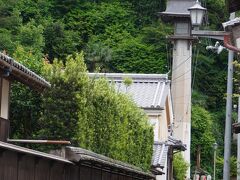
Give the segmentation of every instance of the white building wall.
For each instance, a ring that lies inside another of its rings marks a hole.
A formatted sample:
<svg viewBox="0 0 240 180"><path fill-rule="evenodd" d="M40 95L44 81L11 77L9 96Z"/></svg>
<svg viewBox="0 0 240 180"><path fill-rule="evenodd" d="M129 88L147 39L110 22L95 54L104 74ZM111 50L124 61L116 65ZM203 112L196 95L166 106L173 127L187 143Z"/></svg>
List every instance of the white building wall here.
<svg viewBox="0 0 240 180"><path fill-rule="evenodd" d="M158 118L159 118L159 123L160 121L159 125L160 123L159 130L159 141L167 141L168 139L168 134L169 136L168 129L168 124L166 110L163 110L161 114Z"/></svg>
<svg viewBox="0 0 240 180"><path fill-rule="evenodd" d="M2 118L7 119L8 119L9 111L9 94L10 84L8 80L2 79L1 82L2 80L1 85L1 107L0 105L1 109L1 114L0 114Z"/></svg>

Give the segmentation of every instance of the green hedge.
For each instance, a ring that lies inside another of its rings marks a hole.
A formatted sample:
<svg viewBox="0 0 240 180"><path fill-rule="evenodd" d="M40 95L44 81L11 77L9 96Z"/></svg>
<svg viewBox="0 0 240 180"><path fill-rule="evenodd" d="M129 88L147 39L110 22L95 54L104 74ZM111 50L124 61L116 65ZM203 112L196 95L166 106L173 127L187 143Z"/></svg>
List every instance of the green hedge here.
<svg viewBox="0 0 240 180"><path fill-rule="evenodd" d="M43 107L44 111L42 115L41 122L45 127L39 132L40 136L55 139L66 139L72 141L73 145L82 147L118 160L130 163L140 167L146 170L149 169L151 161L153 140L153 132L152 128L147 122L147 118L143 111L137 107L135 103L128 96L115 91L109 84L107 80L103 79L90 79L87 73L82 54L78 54L74 57L68 57L65 67L61 62L54 61L53 65L48 65L45 75L52 85L52 88L44 94L43 101Z"/></svg>

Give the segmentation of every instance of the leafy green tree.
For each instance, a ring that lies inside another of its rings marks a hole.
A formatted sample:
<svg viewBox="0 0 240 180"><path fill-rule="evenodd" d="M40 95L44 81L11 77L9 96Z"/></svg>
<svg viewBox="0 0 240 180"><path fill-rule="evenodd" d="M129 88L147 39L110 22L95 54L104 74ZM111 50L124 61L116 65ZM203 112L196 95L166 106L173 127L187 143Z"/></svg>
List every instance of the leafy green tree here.
<svg viewBox="0 0 240 180"><path fill-rule="evenodd" d="M11 32L12 31L10 31L6 29L0 29L0 51L6 50L5 51L9 54L13 54L14 51L16 46L16 42L14 42Z"/></svg>
<svg viewBox="0 0 240 180"><path fill-rule="evenodd" d="M16 8L17 0L1 0L0 3L0 27L3 28L13 31L16 33L18 29L22 22L22 19L21 19L19 10Z"/></svg>
<svg viewBox="0 0 240 180"><path fill-rule="evenodd" d="M33 1L31 0L18 0L16 7L20 12L22 19L23 23L25 24L33 20L38 23L39 26L45 18L46 19L47 19L52 15L48 12L51 12L52 6L52 1L40 0Z"/></svg>
<svg viewBox="0 0 240 180"><path fill-rule="evenodd" d="M165 67L166 69L166 62L162 59L161 58L155 50L153 46L150 46L141 42L142 41L138 38L130 38L132 39L125 40L120 44L119 45L117 49L114 49L113 54L113 59L112 63L116 70L120 72L126 72L145 73L161 73L166 72Z"/></svg>
<svg viewBox="0 0 240 180"><path fill-rule="evenodd" d="M135 17L133 12L126 6L120 5L122 4L118 2L106 3L103 2L98 4L92 3L85 3L81 6L78 8L73 9L73 10L66 15L65 19L66 25L67 23L67 28L78 32L79 33L79 37L78 38L82 40L83 43L87 43L91 38L94 35L99 35L105 33L106 29L107 28L111 26L118 26L118 29L126 29L129 31L133 29L134 27L134 23L132 23ZM84 44L82 44L83 48Z"/></svg>
<svg viewBox="0 0 240 180"><path fill-rule="evenodd" d="M21 27L20 26L19 31L20 31L17 38L19 42L20 45L26 48L34 53L42 53L42 50L44 46L43 30L43 26L40 25L36 26L34 21L32 21Z"/></svg>
<svg viewBox="0 0 240 180"><path fill-rule="evenodd" d="M212 122L213 120L210 113L202 107L195 105L196 106L192 106L192 117L191 132L192 130L191 139L191 159L193 163L192 162L193 167L196 163L196 155L197 147L201 148L200 149L201 155L201 168L207 171L207 172L211 172L212 170L212 163L209 159L209 157L212 157L213 149L212 145L215 141L213 134L213 126Z"/></svg>
<svg viewBox="0 0 240 180"><path fill-rule="evenodd" d="M138 25L143 26L147 24L151 24L152 22L157 21L158 15L157 17L157 12L160 12L165 10L166 1L164 0L154 0L150 1L146 0L126 0L129 2L133 5L133 7L137 14L138 19L137 22Z"/></svg>
<svg viewBox="0 0 240 180"><path fill-rule="evenodd" d="M91 72L98 70L100 72L109 72L111 71L110 62L112 59L112 53L110 48L106 46L105 46L101 43L89 43L87 48L86 51L86 58L85 56L87 67L88 65L88 70Z"/></svg>
<svg viewBox="0 0 240 180"><path fill-rule="evenodd" d="M59 22L49 24L45 29L44 32L45 44L44 53L48 55L48 59L52 62L54 58L58 58L63 59L67 57L67 55L74 53L76 50L77 52L77 45L75 42L74 35L75 33L74 32L65 30L64 25L63 23Z"/></svg>

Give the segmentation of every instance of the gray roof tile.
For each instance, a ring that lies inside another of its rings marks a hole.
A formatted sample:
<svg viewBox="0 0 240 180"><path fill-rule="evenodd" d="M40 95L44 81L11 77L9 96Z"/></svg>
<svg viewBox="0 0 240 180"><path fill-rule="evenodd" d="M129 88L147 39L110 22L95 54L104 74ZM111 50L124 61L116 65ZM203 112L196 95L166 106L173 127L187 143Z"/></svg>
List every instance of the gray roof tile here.
<svg viewBox="0 0 240 180"><path fill-rule="evenodd" d="M157 168L158 167L163 169L165 166L167 158L168 150L168 146L164 143L154 143L153 150L152 162L152 166Z"/></svg>
<svg viewBox="0 0 240 180"><path fill-rule="evenodd" d="M43 158L57 161L70 164L74 164L72 162L64 158L50 154L49 154L42 152L26 148L11 144L3 142L0 141L0 152L3 148L4 149L11 151L17 152L23 154L32 155L30 156L35 156Z"/></svg>
<svg viewBox="0 0 240 180"><path fill-rule="evenodd" d="M145 109L164 109L165 104L167 96L169 92L170 86L170 82L168 79L167 75L157 74L133 74L113 73L89 73L89 76L98 78L100 77L104 77L108 78L111 83L115 83L115 87L117 91L128 94L130 95L138 106ZM124 83L124 78L128 78L132 79L132 84L128 86L127 87Z"/></svg>
<svg viewBox="0 0 240 180"><path fill-rule="evenodd" d="M174 150L178 150L185 151L186 149L186 145L183 144L181 140L178 140L171 136L169 136L167 141L163 142L154 142L153 150L152 163L152 167L157 168L161 168L163 169L165 167L168 153L169 146L173 147Z"/></svg>
<svg viewBox="0 0 240 180"><path fill-rule="evenodd" d="M77 147L66 147L66 158L71 161L79 163L80 162L94 162L94 164L98 164L113 169L115 168L119 170L122 170L129 173L135 173L139 175L144 177L144 179L151 179L155 177L152 173L145 172L140 168L123 162L116 160L110 158L99 154L97 154L91 151Z"/></svg>

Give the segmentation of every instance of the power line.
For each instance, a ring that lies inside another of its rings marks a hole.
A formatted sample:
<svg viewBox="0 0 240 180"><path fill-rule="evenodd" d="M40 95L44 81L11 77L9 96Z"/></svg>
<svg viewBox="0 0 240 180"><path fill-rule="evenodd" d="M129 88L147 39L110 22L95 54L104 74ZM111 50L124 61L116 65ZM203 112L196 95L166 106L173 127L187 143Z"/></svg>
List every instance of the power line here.
<svg viewBox="0 0 240 180"><path fill-rule="evenodd" d="M179 76L174 79L172 79L172 82L178 79L191 71L191 67L190 69Z"/></svg>
<svg viewBox="0 0 240 180"><path fill-rule="evenodd" d="M174 71L186 62L190 59L191 59L192 55L189 56L189 57L179 64L173 69L172 68L172 73Z"/></svg>
<svg viewBox="0 0 240 180"><path fill-rule="evenodd" d="M197 65L198 60L199 50L197 50L197 52L195 60L195 64L193 64L194 71L193 72L193 76L192 85L191 92L193 92L193 89L195 81L197 67L198 63Z"/></svg>

